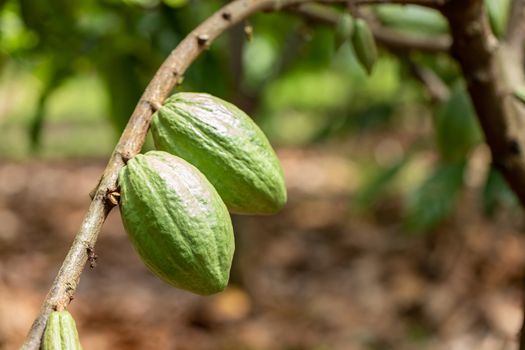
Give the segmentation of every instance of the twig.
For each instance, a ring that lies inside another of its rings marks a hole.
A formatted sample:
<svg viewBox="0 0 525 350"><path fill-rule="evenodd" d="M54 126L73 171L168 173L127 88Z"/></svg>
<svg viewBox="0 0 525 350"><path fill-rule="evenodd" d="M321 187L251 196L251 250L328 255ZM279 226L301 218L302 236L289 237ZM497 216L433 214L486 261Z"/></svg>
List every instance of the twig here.
<svg viewBox="0 0 525 350"><path fill-rule="evenodd" d="M265 10L278 10L287 6L304 4L315 0L237 0L228 4L207 19L186 37L171 53L153 77L137 105L110 158L95 192L92 201L69 251L48 293L38 316L34 322L22 347L25 350L35 350L39 349L43 332L49 315L51 311L65 309L72 299L82 271L93 249L102 226L113 205L108 200L107 195L116 189L119 172L126 162L140 151L145 139L153 111L152 107L162 103L179 81L186 70L199 54L211 44L213 40L227 29L256 11ZM439 6L443 0L352 0L359 5L388 3L415 4L427 6ZM347 0L316 0L325 3L347 3Z"/></svg>
<svg viewBox="0 0 525 350"><path fill-rule="evenodd" d="M414 50L431 53L442 52L448 52L451 45L451 40L449 36L443 35L428 37L424 37L412 35L393 30L376 23L368 21L376 41L381 45L392 50ZM339 18L340 14L330 8L319 6L310 5L306 4L292 9L293 12L299 14L304 17L313 22L332 26L336 24Z"/></svg>
<svg viewBox="0 0 525 350"><path fill-rule="evenodd" d="M449 90L445 83L431 70L422 66L418 65L411 60L407 58L407 62L410 70L414 77L422 83L431 99L434 102L441 102L447 100L450 94Z"/></svg>

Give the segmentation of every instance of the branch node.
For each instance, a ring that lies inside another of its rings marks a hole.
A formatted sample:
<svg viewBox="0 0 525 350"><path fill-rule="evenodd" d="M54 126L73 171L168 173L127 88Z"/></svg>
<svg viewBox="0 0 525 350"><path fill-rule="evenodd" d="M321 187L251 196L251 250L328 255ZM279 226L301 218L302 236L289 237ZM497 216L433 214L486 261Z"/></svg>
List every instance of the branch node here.
<svg viewBox="0 0 525 350"><path fill-rule="evenodd" d="M227 21L231 21L232 17L231 13L227 11L224 11L221 15L223 19Z"/></svg>
<svg viewBox="0 0 525 350"><path fill-rule="evenodd" d="M205 34L198 34L197 37L197 42L200 47L207 46L207 44L210 39L209 35Z"/></svg>
<svg viewBox="0 0 525 350"><path fill-rule="evenodd" d="M125 165L127 165L128 161L133 158L133 155L128 151L123 151L125 152L119 151L114 152L117 154Z"/></svg>
<svg viewBox="0 0 525 350"><path fill-rule="evenodd" d="M516 139L511 139L509 143L509 150L512 155L517 156L521 154L521 147L519 143Z"/></svg>
<svg viewBox="0 0 525 350"><path fill-rule="evenodd" d="M95 250L93 246L88 246L86 249L87 252L89 265L91 269L95 268L96 266L96 260L98 259L98 255L95 252ZM72 300L72 297L69 298Z"/></svg>
<svg viewBox="0 0 525 350"><path fill-rule="evenodd" d="M89 196L91 200L93 200L96 194L96 189L97 191L98 186L94 187L89 193Z"/></svg>
<svg viewBox="0 0 525 350"><path fill-rule="evenodd" d="M158 111L162 106L159 102L155 101L145 101L148 103L152 110L154 112Z"/></svg>
<svg viewBox="0 0 525 350"><path fill-rule="evenodd" d="M112 206L115 206L119 204L120 196L121 196L119 191L117 190L119 189L108 189L106 193L106 198Z"/></svg>

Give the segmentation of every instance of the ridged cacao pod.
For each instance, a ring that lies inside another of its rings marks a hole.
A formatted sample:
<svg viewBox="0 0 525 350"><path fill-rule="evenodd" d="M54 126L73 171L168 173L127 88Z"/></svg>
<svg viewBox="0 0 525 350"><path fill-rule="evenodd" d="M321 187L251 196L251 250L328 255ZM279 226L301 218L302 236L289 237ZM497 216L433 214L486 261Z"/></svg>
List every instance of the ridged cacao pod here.
<svg viewBox="0 0 525 350"><path fill-rule="evenodd" d="M377 59L377 49L375 41L372 33L367 23L362 19L359 18L355 20L354 29L352 36L352 44L357 58L359 62L365 69L368 74L371 74L374 65Z"/></svg>
<svg viewBox="0 0 525 350"><path fill-rule="evenodd" d="M148 268L163 280L179 288L203 295L215 293L223 290L227 286L234 250L234 241L232 224L227 208L214 188L200 171L184 160L162 151L152 151L142 155L137 155L128 162L119 175L119 184L121 189L120 210L124 225L135 248Z"/></svg>
<svg viewBox="0 0 525 350"><path fill-rule="evenodd" d="M79 340L75 322L71 314L67 310L55 311L51 313L48 319L42 342L42 350L82 350Z"/></svg>
<svg viewBox="0 0 525 350"><path fill-rule="evenodd" d="M287 196L281 165L267 138L254 122L242 111L234 105L208 94L200 93L177 93L166 100L164 105L154 114L151 129L156 147L185 159L199 169L215 187L231 212L242 214L272 214L282 208L286 202Z"/></svg>

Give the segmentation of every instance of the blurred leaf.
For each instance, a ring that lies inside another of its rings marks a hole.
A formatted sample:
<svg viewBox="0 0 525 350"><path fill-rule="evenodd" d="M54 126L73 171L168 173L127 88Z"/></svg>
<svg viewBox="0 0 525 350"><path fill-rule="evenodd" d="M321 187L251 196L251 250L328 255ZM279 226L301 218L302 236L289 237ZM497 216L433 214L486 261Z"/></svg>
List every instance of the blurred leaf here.
<svg viewBox="0 0 525 350"><path fill-rule="evenodd" d="M443 103L436 111L434 121L437 145L443 159L447 161L459 161L465 158L472 147L479 143L482 137L478 122L470 100L462 85L457 84L453 89L448 100Z"/></svg>
<svg viewBox="0 0 525 350"><path fill-rule="evenodd" d="M415 5L402 5L383 4L374 7L375 13L381 22L388 26L401 30L410 32L416 35L433 34L442 34L448 32L448 26L446 20L438 11Z"/></svg>
<svg viewBox="0 0 525 350"><path fill-rule="evenodd" d="M518 89L514 91L513 95L521 102L525 104L525 89L521 88L523 89Z"/></svg>
<svg viewBox="0 0 525 350"><path fill-rule="evenodd" d="M42 0L19 0L21 17L28 28L34 31L40 38L39 43L40 47L45 50L55 50L58 55L62 49L70 51L77 47L78 43L82 41L76 28L75 6L73 2L66 0L56 0L52 1Z"/></svg>
<svg viewBox="0 0 525 350"><path fill-rule="evenodd" d="M482 193L483 209L485 214L489 216L493 215L496 209L502 205L513 205L517 203L515 195L511 190L503 177L498 170L493 167L492 166L487 174Z"/></svg>
<svg viewBox="0 0 525 350"><path fill-rule="evenodd" d="M175 8L181 7L185 6L188 2L188 0L163 0L164 3L169 6Z"/></svg>
<svg viewBox="0 0 525 350"><path fill-rule="evenodd" d="M356 200L357 207L363 210L370 208L385 192L388 187L397 177L406 164L408 163L409 157L407 156L390 166L380 169L357 193Z"/></svg>
<svg viewBox="0 0 525 350"><path fill-rule="evenodd" d="M390 126L395 112L395 107L393 103L387 101L382 103L368 103L362 110L344 111L338 111L336 110L327 112L326 122L324 127L318 131L317 135L311 141L318 142L337 136L346 136L350 133L355 132L370 132L374 130L378 130ZM333 115L334 120L329 119L329 115Z"/></svg>
<svg viewBox="0 0 525 350"><path fill-rule="evenodd" d="M425 232L431 229L448 217L453 210L458 196L463 187L463 175L466 162L457 162L449 164L442 164L413 192L409 195L406 212L406 219L405 223L409 230L416 232Z"/></svg>
<svg viewBox="0 0 525 350"><path fill-rule="evenodd" d="M33 32L27 29L20 16L20 10L18 4L8 3L4 8L0 8L0 55L3 56L5 55L13 57L27 49L34 47L38 40L37 35ZM9 57L2 57L2 61Z"/></svg>
<svg viewBox="0 0 525 350"><path fill-rule="evenodd" d="M36 110L31 120L29 128L30 143L31 149L33 152L37 151L40 145L42 132L45 119L45 109L47 101L52 94L71 73L67 66L52 65L50 74L46 81L43 89L39 98Z"/></svg>
<svg viewBox="0 0 525 350"><path fill-rule="evenodd" d="M485 4L487 13L489 18L491 27L494 33L497 37L501 37L505 33L505 29L507 24L510 2L509 0L485 0Z"/></svg>
<svg viewBox="0 0 525 350"><path fill-rule="evenodd" d="M246 80L253 85L260 85L266 78L270 76L272 72L276 67L278 53L271 37L261 35L257 35L248 43L244 46L243 59L243 63L245 71Z"/></svg>
<svg viewBox="0 0 525 350"><path fill-rule="evenodd" d="M143 88L140 79L136 70L137 64L136 60L130 55L117 57L109 57L99 61L99 70L106 84L108 90L110 101L110 119L117 132L123 130L142 94Z"/></svg>

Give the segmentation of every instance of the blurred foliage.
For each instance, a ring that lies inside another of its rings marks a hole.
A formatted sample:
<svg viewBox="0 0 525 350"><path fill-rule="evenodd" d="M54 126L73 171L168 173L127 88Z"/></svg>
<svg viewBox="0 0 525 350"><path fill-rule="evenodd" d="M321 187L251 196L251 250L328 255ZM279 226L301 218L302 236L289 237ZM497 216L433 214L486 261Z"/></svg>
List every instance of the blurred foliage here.
<svg viewBox="0 0 525 350"><path fill-rule="evenodd" d="M449 99L436 108L434 120L434 124L437 146L443 160L451 162L464 160L475 145L481 141L481 132L470 100L462 84L456 84L452 89Z"/></svg>
<svg viewBox="0 0 525 350"><path fill-rule="evenodd" d="M492 166L486 176L485 182L483 187L482 196L483 210L487 215L492 216L498 207L503 206L515 206L518 204L515 196L505 181L502 175Z"/></svg>
<svg viewBox="0 0 525 350"><path fill-rule="evenodd" d="M372 74L368 77L357 61L348 38L351 19L342 11L338 29L311 25L289 13L259 13L248 21L255 31L252 40L247 41L240 26L219 38L191 67L185 75L181 90L205 91L234 102L253 116L275 145L304 146L316 143L333 144L344 153L346 140L373 137L396 139L398 151L370 161L372 152L362 152L368 159L357 160L363 180L356 197L357 207L365 210L381 200L385 193L396 190L404 199L406 227L415 231L428 231L435 227L453 211L457 199L465 185L464 176L474 149L482 142L482 136L457 66L446 54L394 53L381 50ZM222 0L88 0L76 3L64 0L1 0L0 8L0 157L26 157L37 152L41 156L107 156L151 77L166 56L196 25L226 2ZM447 22L439 12L416 6L373 5L371 13L385 26L414 35L432 36L447 33ZM492 213L501 205L511 205L515 200L499 174L490 169L480 192L486 213ZM433 105L410 69L411 63L433 71L450 89L450 99ZM502 36L507 18L508 1L486 0L487 11L495 34ZM427 159L430 150L439 153L435 160L421 164L421 154ZM433 127L434 139L428 137L428 131L417 131L426 125Z"/></svg>
<svg viewBox="0 0 525 350"><path fill-rule="evenodd" d="M418 232L424 232L440 223L452 213L459 195L463 186L463 181L465 166L465 162L455 162L457 163L443 164L439 165L427 179L411 193L408 199L406 218L406 225L411 231Z"/></svg>

